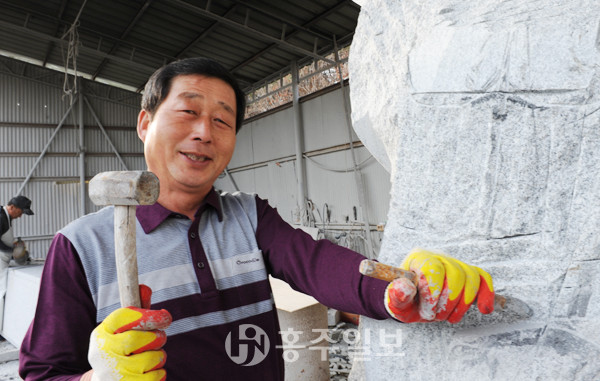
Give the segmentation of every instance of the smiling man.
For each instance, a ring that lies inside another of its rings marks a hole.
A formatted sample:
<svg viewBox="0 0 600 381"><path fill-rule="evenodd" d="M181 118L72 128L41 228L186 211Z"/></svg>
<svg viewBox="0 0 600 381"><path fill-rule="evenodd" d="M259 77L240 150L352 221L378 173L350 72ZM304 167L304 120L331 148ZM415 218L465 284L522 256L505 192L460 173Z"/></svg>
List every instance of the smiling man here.
<svg viewBox="0 0 600 381"><path fill-rule="evenodd" d="M75 221L57 233L49 252L42 278L36 315L21 347L20 374L25 380L163 380L168 376L170 380L284 380L284 367L277 315L267 275L284 280L297 290L313 296L327 306L379 319L393 318L405 322L444 320L458 321L475 300L486 313L492 310L493 291L491 278L482 270L442 255L421 251L411 254L404 265L421 275L418 286L400 281L390 283L362 276L357 269L364 256L324 240L317 241L286 223L265 199L246 193L218 194L212 185L231 159L245 110L244 94L231 74L216 62L201 57L174 62L158 70L146 85L137 127L148 167L160 179L160 197L155 205L137 207L137 245L139 273L143 308L120 308L114 259L113 208L109 207ZM151 310L149 288L153 293Z"/></svg>

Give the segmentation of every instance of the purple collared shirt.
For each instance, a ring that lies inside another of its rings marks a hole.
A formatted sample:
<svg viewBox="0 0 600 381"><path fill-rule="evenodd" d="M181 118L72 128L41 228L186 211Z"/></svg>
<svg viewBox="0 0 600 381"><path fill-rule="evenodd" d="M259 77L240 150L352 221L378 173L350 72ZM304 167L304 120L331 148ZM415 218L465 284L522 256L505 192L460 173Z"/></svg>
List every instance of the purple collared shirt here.
<svg viewBox="0 0 600 381"><path fill-rule="evenodd" d="M96 326L96 310L79 255L69 240L59 233L55 237L49 251L42 277L37 308L34 319L21 346L19 374L26 380L78 380L90 367L87 358L90 333ZM262 252L268 273L287 282L295 289L310 295L328 307L380 319L388 318L384 303L384 292L388 283L363 276L358 272L359 264L364 257L350 250L333 244L326 240L315 241L304 232L289 225L266 201L256 197L257 217L256 241ZM164 348L168 357L165 367L169 380L219 379L253 381L283 380L283 362L281 349L272 351L264 361L252 366L237 365L226 356L223 338L241 324L253 324L264 329L272 343L281 345L276 309L245 320L197 330L169 338ZM201 307L204 312L218 312L230 309L270 292L268 281L258 282L223 291L217 290L200 239L191 239L187 236L195 271L203 296L189 296L152 305L156 309L166 308L176 320L184 318ZM156 205L137 207L137 218L146 234L155 230L168 218L188 218ZM222 216L218 193L212 190L198 210L189 232L197 231L199 216L208 208L213 208Z"/></svg>

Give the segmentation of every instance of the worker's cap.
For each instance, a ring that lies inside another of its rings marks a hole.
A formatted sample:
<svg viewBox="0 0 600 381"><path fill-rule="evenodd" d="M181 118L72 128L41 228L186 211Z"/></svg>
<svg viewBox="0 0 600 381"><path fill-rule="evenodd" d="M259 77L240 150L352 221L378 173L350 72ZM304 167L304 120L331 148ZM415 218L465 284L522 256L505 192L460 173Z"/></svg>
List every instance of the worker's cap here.
<svg viewBox="0 0 600 381"><path fill-rule="evenodd" d="M21 209L22 209L23 213L28 215L32 215L34 214L32 210L30 209L31 205L31 200L24 196L16 196L9 201L8 205L13 205Z"/></svg>

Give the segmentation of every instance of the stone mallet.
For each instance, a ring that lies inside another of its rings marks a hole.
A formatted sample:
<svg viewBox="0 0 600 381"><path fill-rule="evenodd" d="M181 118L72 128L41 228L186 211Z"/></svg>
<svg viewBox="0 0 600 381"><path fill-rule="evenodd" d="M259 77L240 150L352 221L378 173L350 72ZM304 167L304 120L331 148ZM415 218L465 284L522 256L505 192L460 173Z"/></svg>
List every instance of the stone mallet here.
<svg viewBox="0 0 600 381"><path fill-rule="evenodd" d="M157 201L159 193L159 180L153 173L146 171L113 171L100 173L93 177L89 184L89 197L97 205L114 205L114 228L115 256L120 300L123 307L133 306L141 307L139 288L137 260L136 253L136 205L151 205Z"/></svg>

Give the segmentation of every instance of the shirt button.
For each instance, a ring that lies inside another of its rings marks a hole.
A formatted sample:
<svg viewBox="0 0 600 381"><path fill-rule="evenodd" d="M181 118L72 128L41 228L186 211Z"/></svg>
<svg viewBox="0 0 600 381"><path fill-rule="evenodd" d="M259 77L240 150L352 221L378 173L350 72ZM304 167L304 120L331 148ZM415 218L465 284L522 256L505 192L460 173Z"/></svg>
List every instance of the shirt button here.
<svg viewBox="0 0 600 381"><path fill-rule="evenodd" d="M192 232L190 235L191 238L194 239L196 238L196 233Z"/></svg>
<svg viewBox="0 0 600 381"><path fill-rule="evenodd" d="M198 268L203 269L205 266L203 262L198 262L197 264Z"/></svg>

